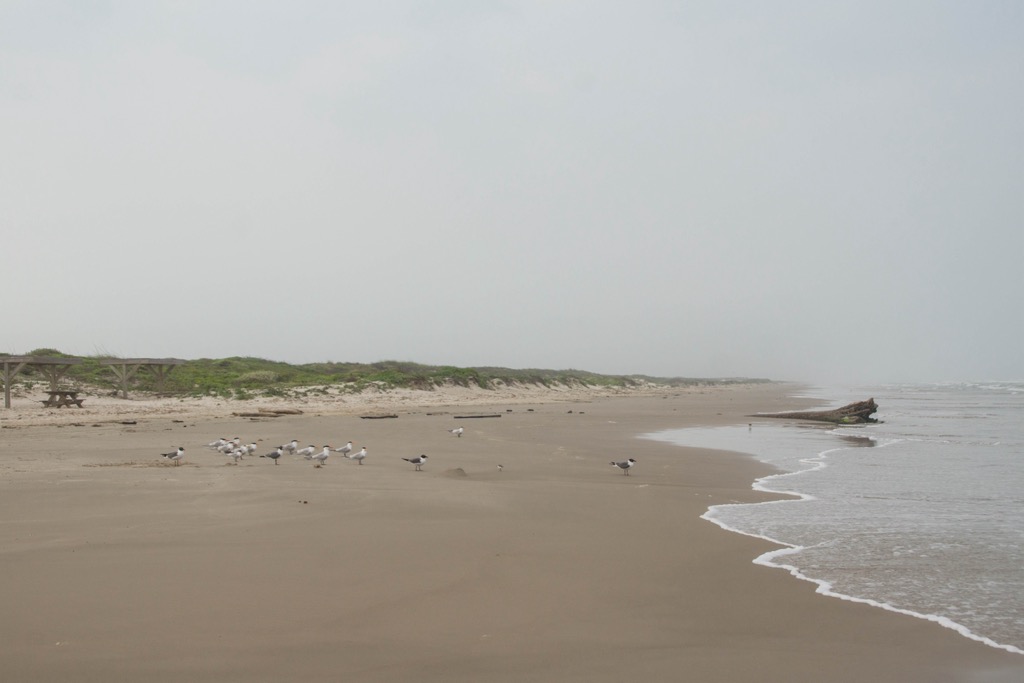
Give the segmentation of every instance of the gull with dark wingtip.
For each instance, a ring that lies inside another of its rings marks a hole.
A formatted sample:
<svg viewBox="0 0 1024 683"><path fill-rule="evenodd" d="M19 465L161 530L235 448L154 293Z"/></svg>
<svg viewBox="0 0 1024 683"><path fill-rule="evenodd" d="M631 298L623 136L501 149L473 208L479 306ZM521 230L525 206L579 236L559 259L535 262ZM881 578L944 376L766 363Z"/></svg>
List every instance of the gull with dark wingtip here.
<svg viewBox="0 0 1024 683"><path fill-rule="evenodd" d="M429 457L426 455L422 455L412 458L401 458L410 463L415 465L415 471L421 471L422 466Z"/></svg>
<svg viewBox="0 0 1024 683"><path fill-rule="evenodd" d="M636 460L632 458L620 462L612 461L610 464L617 467L621 469L625 475L629 476L629 470L636 464Z"/></svg>
<svg viewBox="0 0 1024 683"><path fill-rule="evenodd" d="M183 447L179 447L175 452L164 453L160 456L174 462L174 465L177 466L184 456L185 450Z"/></svg>

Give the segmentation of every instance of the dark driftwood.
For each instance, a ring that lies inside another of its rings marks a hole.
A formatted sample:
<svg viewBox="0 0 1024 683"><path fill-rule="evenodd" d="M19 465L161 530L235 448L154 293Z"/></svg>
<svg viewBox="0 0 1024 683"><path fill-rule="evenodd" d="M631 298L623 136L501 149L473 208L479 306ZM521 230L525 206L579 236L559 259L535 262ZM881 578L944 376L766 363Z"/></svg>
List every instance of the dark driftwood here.
<svg viewBox="0 0 1024 683"><path fill-rule="evenodd" d="M503 416L500 414L470 414L468 415L457 415L453 416L453 419L462 419L485 418L499 418Z"/></svg>
<svg viewBox="0 0 1024 683"><path fill-rule="evenodd" d="M362 415L360 419L383 419L396 418L399 416L396 414L370 414L368 415Z"/></svg>
<svg viewBox="0 0 1024 683"><path fill-rule="evenodd" d="M876 412L878 407L873 398L864 401L852 403L837 409L822 411L802 411L782 413L760 414L756 417L764 417L807 420L840 424L855 424L878 423L877 419L870 417Z"/></svg>

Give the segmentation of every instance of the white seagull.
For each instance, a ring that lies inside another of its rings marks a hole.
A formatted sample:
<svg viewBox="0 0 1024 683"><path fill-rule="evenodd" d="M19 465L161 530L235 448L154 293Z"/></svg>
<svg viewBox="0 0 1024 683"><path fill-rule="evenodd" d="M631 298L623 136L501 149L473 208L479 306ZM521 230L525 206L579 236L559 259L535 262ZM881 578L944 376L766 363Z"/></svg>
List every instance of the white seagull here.
<svg viewBox="0 0 1024 683"><path fill-rule="evenodd" d="M185 450L183 447L179 447L175 452L165 453L161 454L161 456L174 462L174 465L177 466L179 462L184 456Z"/></svg>
<svg viewBox="0 0 1024 683"><path fill-rule="evenodd" d="M331 448L329 445L325 445L320 453L315 455L311 456L311 459L317 461L314 466L318 468L324 465L331 452Z"/></svg>
<svg viewBox="0 0 1024 683"><path fill-rule="evenodd" d="M226 443L226 439L222 437L215 441L208 443L207 447L215 450L217 449L225 443Z"/></svg>
<svg viewBox="0 0 1024 683"><path fill-rule="evenodd" d="M619 468L623 470L624 474L628 476L629 474L629 469L633 467L636 463L636 459L630 458L625 461L617 462L613 460L610 464Z"/></svg>
<svg viewBox="0 0 1024 683"><path fill-rule="evenodd" d="M279 446L273 451L260 457L265 457L273 459L276 466L278 463L278 459L283 455L282 447Z"/></svg>
<svg viewBox="0 0 1024 683"><path fill-rule="evenodd" d="M339 448L334 451L340 453L344 456L349 457L349 455L352 451L353 448L351 440L346 445Z"/></svg>
<svg viewBox="0 0 1024 683"><path fill-rule="evenodd" d="M422 466L429 457L426 455L422 455L412 458L402 458L402 459L415 465L415 470L420 472Z"/></svg>
<svg viewBox="0 0 1024 683"><path fill-rule="evenodd" d="M247 446L243 447L246 452L246 455L253 455L256 451L258 447L256 443L252 442Z"/></svg>
<svg viewBox="0 0 1024 683"><path fill-rule="evenodd" d="M368 455L367 448L364 446L359 452L352 454L348 454L347 458L357 460L359 465L361 465L363 460Z"/></svg>
<svg viewBox="0 0 1024 683"><path fill-rule="evenodd" d="M289 443L281 446L282 450L287 452L290 454L295 454L298 449L298 442L295 438Z"/></svg>
<svg viewBox="0 0 1024 683"><path fill-rule="evenodd" d="M237 448L226 454L233 459L235 465L237 465L239 460L241 459L246 452L244 448Z"/></svg>
<svg viewBox="0 0 1024 683"><path fill-rule="evenodd" d="M460 438L464 431L464 428L460 426L456 428L448 430L451 433L455 435Z"/></svg>
<svg viewBox="0 0 1024 683"><path fill-rule="evenodd" d="M308 460L311 459L316 450L315 446L311 445L297 451L296 450L296 454L301 456Z"/></svg>

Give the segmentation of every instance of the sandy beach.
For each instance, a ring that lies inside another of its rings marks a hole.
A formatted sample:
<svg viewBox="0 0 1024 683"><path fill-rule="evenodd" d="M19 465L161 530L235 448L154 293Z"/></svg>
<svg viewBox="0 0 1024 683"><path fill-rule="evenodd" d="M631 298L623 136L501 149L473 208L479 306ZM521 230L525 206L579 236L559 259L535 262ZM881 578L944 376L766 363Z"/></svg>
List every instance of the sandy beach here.
<svg viewBox="0 0 1024 683"><path fill-rule="evenodd" d="M711 504L767 499L750 486L767 468L745 455L679 447L637 436L677 427L755 422L750 414L810 407L782 383L638 391L508 388L497 392L461 389L252 402L88 397L82 409L42 409L27 396L0 413L0 670L5 681L830 681L1010 682L1024 680L1024 657L985 646L930 622L816 594L814 585L751 562L772 544L725 531L699 517ZM204 447L216 438L237 436L265 453L281 443L368 447L364 465L333 454L322 469L299 457L230 459ZM301 409L302 414L257 418L235 415L261 409ZM631 457L638 461L628 477L608 462ZM178 467L159 456L180 446L187 452ZM403 459L427 453L422 472ZM362 419L370 413L394 413L395 419Z"/></svg>

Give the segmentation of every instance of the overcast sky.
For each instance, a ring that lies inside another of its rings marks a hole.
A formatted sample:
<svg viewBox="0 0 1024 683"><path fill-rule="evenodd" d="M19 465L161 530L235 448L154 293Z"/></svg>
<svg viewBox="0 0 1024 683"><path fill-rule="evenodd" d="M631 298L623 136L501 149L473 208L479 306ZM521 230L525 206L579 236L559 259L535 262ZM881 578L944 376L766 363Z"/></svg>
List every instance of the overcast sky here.
<svg viewBox="0 0 1024 683"><path fill-rule="evenodd" d="M0 351L20 354L45 346L76 354L182 358L255 356L291 362L406 360L435 364L535 367L678 376L746 376L815 381L1024 380L1024 3L1016 1L662 2L504 1L352 2L0 0L0 222L3 226Z"/></svg>

